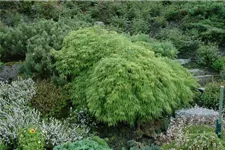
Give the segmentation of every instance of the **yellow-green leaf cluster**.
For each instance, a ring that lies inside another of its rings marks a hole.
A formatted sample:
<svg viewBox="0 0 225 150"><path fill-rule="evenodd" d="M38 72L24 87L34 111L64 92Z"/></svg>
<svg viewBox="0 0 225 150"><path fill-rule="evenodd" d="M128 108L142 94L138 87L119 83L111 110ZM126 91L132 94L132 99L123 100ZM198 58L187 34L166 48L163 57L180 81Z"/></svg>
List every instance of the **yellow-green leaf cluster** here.
<svg viewBox="0 0 225 150"><path fill-rule="evenodd" d="M124 121L133 124L137 122L150 120L160 117L164 114L169 114L175 109L192 100L193 94L191 90L192 87L196 86L196 82L186 70L177 63L167 58L155 57L154 52L146 47L136 43L132 43L129 38L115 32L105 30L98 27L91 27L72 32L65 38L62 50L53 52L56 60L56 68L59 72L61 77L72 80L72 88L71 93L74 104L85 105L88 107L90 112L100 121L107 122L110 126Z"/></svg>

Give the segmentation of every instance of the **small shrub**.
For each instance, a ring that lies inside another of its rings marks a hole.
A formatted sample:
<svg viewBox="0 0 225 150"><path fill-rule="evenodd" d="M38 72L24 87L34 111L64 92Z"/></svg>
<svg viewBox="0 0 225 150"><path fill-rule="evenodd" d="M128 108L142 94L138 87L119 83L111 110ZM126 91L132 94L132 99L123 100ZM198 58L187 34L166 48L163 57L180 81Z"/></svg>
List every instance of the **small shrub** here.
<svg viewBox="0 0 225 150"><path fill-rule="evenodd" d="M43 150L44 148L45 143L45 139L43 135L42 136L42 131L40 130L36 127L30 127L28 128L24 128L19 131L18 138L18 149L21 150Z"/></svg>
<svg viewBox="0 0 225 150"><path fill-rule="evenodd" d="M199 44L199 41L195 39L195 38L184 33L180 30L177 28L165 28L161 30L160 31L160 32L154 36L158 39L164 40L168 40L172 42L179 52L179 53L189 55L187 54L192 54L193 56L193 51L194 51L198 48Z"/></svg>
<svg viewBox="0 0 225 150"><path fill-rule="evenodd" d="M219 102L220 90L220 86L225 84L224 82L211 82L213 83L208 83L205 87L205 91L203 93L199 93L197 97L195 98L195 102L200 106L206 107L209 108L218 109L219 107Z"/></svg>
<svg viewBox="0 0 225 150"><path fill-rule="evenodd" d="M162 145L167 143L173 146L174 145L170 143L176 143L175 139L182 140L184 135L184 133L183 132L186 127L191 126L206 126L209 128L215 129L215 123L219 116L219 113L215 111L200 107L193 107L195 108L186 109L182 109L176 112L176 117L170 119L170 123L168 128L166 132L165 133L161 133L157 136L156 137L157 144Z"/></svg>
<svg viewBox="0 0 225 150"><path fill-rule="evenodd" d="M72 107L71 109L69 118L68 118L71 123L76 123L82 125L87 126L91 128L92 128L96 127L95 118L92 116L91 115L89 111L88 112L88 108L84 107L79 108L78 106L75 110L72 110Z"/></svg>
<svg viewBox="0 0 225 150"><path fill-rule="evenodd" d="M83 139L83 140L72 143L70 143L68 142L58 146L54 147L53 150L76 150L74 149L79 150L91 150L89 149L96 150L111 150L106 142L99 142L93 139Z"/></svg>
<svg viewBox="0 0 225 150"><path fill-rule="evenodd" d="M196 52L197 54L197 62L202 65L206 66L211 67L213 63L218 57L218 51L219 51L217 46L210 44L208 45L202 45L198 48Z"/></svg>
<svg viewBox="0 0 225 150"><path fill-rule="evenodd" d="M64 36L70 31L70 27L68 26L63 22L55 22L52 20L41 20L34 23L33 27L36 32L28 39L27 40L25 44L27 46L25 47L26 53L26 58L21 69L21 70L25 75L25 76L38 78L46 78L52 75L52 61L49 55L49 51L53 48L57 50L59 50L61 47ZM26 26L30 26L32 25L28 25Z"/></svg>
<svg viewBox="0 0 225 150"><path fill-rule="evenodd" d="M67 104L67 98L65 95L65 93L62 88L58 87L55 86L51 81L47 80L43 80L36 82L36 92L35 96L31 99L31 103L32 107L38 110L42 113L43 116L48 117L53 117L60 118L67 114L65 108Z"/></svg>
<svg viewBox="0 0 225 150"><path fill-rule="evenodd" d="M212 63L212 67L215 71L220 72L222 71L224 66L225 66L225 57L220 57Z"/></svg>
<svg viewBox="0 0 225 150"><path fill-rule="evenodd" d="M148 32L149 25L148 24L144 19L140 18L136 19L133 19L132 22L132 28L131 26L132 30L131 32L134 34L140 33L144 33L144 34Z"/></svg>
<svg viewBox="0 0 225 150"><path fill-rule="evenodd" d="M183 134L182 138L178 139L177 139L171 143L163 146L163 150L176 149L181 149L185 150L192 149L205 149L209 150L210 149L221 150L225 149L225 148L222 143L221 139L218 138L218 137L212 128L205 126L189 126L191 127L186 127L183 131L184 136Z"/></svg>
<svg viewBox="0 0 225 150"><path fill-rule="evenodd" d="M42 18L49 19L58 20L60 15L63 13L63 7L57 4L57 2L51 2L53 1L49 2L51 1L43 3L39 2L35 2L33 6L29 8L32 8L32 13L33 17L36 18ZM30 14L31 14L31 13L27 13Z"/></svg>
<svg viewBox="0 0 225 150"><path fill-rule="evenodd" d="M18 24L22 22L20 21L25 19L25 16L24 16L17 11L13 11L9 9L10 10L1 10L0 13L1 17L0 19L2 22L3 23L8 26L9 26L9 27L18 25ZM2 2L1 3L2 5Z"/></svg>
<svg viewBox="0 0 225 150"><path fill-rule="evenodd" d="M72 124L67 120L63 120L61 121L54 118L48 118L50 119L42 120L40 123L40 127L46 139L45 143L46 148L51 148L57 145L67 142L74 142L82 139L86 137L89 132L89 128L84 127L86 126L79 125L72 123Z"/></svg>

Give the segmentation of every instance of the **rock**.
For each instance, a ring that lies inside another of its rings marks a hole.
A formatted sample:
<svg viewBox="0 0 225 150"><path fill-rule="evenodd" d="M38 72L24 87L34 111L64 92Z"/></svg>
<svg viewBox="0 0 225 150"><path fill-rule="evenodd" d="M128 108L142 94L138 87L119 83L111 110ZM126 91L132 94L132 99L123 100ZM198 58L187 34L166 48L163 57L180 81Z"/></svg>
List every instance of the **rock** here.
<svg viewBox="0 0 225 150"><path fill-rule="evenodd" d="M197 107L187 109L183 109L176 111L176 116L183 116L187 118L195 116L196 117L202 117L207 118L218 117L219 113L216 111L209 109L196 106Z"/></svg>
<svg viewBox="0 0 225 150"><path fill-rule="evenodd" d="M171 121L172 123L177 122L178 124L189 125L200 125L215 126L215 123L219 116L219 112L215 111L214 110L201 107L195 106L195 107L187 109L181 109L175 112L176 117L175 118L174 120L172 117Z"/></svg>
<svg viewBox="0 0 225 150"><path fill-rule="evenodd" d="M101 21L97 21L93 23L95 24L93 25L105 26L104 24L105 23Z"/></svg>
<svg viewBox="0 0 225 150"><path fill-rule="evenodd" d="M202 93L206 90L205 89L204 87L201 87L197 89Z"/></svg>
<svg viewBox="0 0 225 150"><path fill-rule="evenodd" d="M18 77L20 65L19 63L14 63L16 64L8 65L4 64L2 67L2 69L0 71L0 81L5 81L15 79Z"/></svg>
<svg viewBox="0 0 225 150"><path fill-rule="evenodd" d="M189 69L188 71L192 74L194 75L192 76L197 76L206 75L208 73L203 70L197 69Z"/></svg>
<svg viewBox="0 0 225 150"><path fill-rule="evenodd" d="M194 78L198 79L199 84L202 86L206 85L208 83L213 81L213 77L215 76L212 75L203 75L199 76L194 76Z"/></svg>
<svg viewBox="0 0 225 150"><path fill-rule="evenodd" d="M191 60L192 59L179 59L175 60L177 61L182 65L189 63Z"/></svg>

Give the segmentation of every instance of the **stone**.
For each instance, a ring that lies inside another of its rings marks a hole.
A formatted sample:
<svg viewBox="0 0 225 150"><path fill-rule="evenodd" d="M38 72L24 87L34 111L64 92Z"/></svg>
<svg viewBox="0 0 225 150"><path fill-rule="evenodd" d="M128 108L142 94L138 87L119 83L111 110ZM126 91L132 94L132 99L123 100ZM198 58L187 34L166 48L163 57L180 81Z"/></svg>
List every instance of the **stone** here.
<svg viewBox="0 0 225 150"><path fill-rule="evenodd" d="M203 70L197 69L189 69L188 71L192 74L194 75L192 76L197 76L206 75L208 73Z"/></svg>
<svg viewBox="0 0 225 150"><path fill-rule="evenodd" d="M203 86L210 82L212 82L214 77L213 75L202 75L198 76L192 76L197 79L200 85Z"/></svg>
<svg viewBox="0 0 225 150"><path fill-rule="evenodd" d="M204 93L205 89L204 87L201 87L197 89L202 93Z"/></svg>
<svg viewBox="0 0 225 150"><path fill-rule="evenodd" d="M192 59L176 59L176 61L177 61L182 65L189 63L191 60Z"/></svg>
<svg viewBox="0 0 225 150"><path fill-rule="evenodd" d="M2 69L0 71L0 81L5 81L15 79L17 79L19 72L20 64L18 63L14 63L16 64L9 65L3 64Z"/></svg>
<svg viewBox="0 0 225 150"><path fill-rule="evenodd" d="M104 22L100 21L96 21L95 23L94 21L94 25L105 26Z"/></svg>
<svg viewBox="0 0 225 150"><path fill-rule="evenodd" d="M207 118L214 117L218 117L219 113L218 112L211 109L204 108L196 106L195 107L187 109L181 109L177 111L176 110L176 114L175 112L176 116L192 117L194 116L201 117L209 117Z"/></svg>

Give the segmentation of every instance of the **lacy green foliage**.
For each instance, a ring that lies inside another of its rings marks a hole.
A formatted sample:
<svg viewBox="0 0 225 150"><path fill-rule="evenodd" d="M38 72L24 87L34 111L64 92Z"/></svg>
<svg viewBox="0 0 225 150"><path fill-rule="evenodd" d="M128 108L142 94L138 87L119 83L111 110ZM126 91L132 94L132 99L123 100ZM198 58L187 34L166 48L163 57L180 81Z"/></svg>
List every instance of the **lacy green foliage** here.
<svg viewBox="0 0 225 150"><path fill-rule="evenodd" d="M147 47L148 48L152 49L156 54L156 56L162 56L170 58L176 58L178 53L178 51L172 43L173 42L167 41L159 41L155 39L151 38L147 35L142 34L140 35L136 35L131 37L131 40L134 42L138 42L143 45Z"/></svg>
<svg viewBox="0 0 225 150"><path fill-rule="evenodd" d="M36 127L31 127L27 128L24 128L19 131L18 138L18 150L43 150L44 148L45 143L45 139L43 134L41 130Z"/></svg>
<svg viewBox="0 0 225 150"><path fill-rule="evenodd" d="M43 116L48 117L54 117L58 118L62 117L67 114L64 108L66 108L65 107L67 103L67 99L65 95L64 96L65 92L60 87L56 87L51 81L47 80L41 80L43 81L38 81L36 84L36 93L34 97L30 100L32 107L38 110L42 113Z"/></svg>
<svg viewBox="0 0 225 150"><path fill-rule="evenodd" d="M218 150L224 150L225 148L223 145L222 140L218 138L218 137L215 132L214 129L206 126L190 126L185 128L184 127L183 133L184 131L184 135L182 139L177 139L173 141L173 142L169 144L165 144L162 148L163 150L178 149L186 150L191 149L205 149L209 150L213 149Z"/></svg>
<svg viewBox="0 0 225 150"><path fill-rule="evenodd" d="M132 125L137 121L144 121L154 119L171 112L182 105L186 105L191 99L193 95L191 88L195 86L196 82L184 68L177 63L168 59L162 58L156 58L151 50L139 44L133 43L126 37L115 32L107 31L97 27L87 28L72 32L65 38L62 50L53 52L56 60L56 68L60 74L61 78L72 80L71 89L71 93L74 104L83 104L88 106L89 110L98 120L106 122L110 125L114 125L121 121L125 121Z"/></svg>
<svg viewBox="0 0 225 150"><path fill-rule="evenodd" d="M91 150L89 149L96 150L111 150L106 142L102 139L101 140L98 136L97 140L95 139L83 139L83 140L72 143L70 143L68 142L58 146L54 147L53 150L75 150L73 149L80 150Z"/></svg>
<svg viewBox="0 0 225 150"><path fill-rule="evenodd" d="M143 121L155 119L159 117L164 113L171 113L173 109L188 103L192 96L192 93L189 86L192 86L193 80L189 77L187 72L174 62L167 60L159 59L155 58L147 59L137 57L135 62L125 60L121 58L106 58L101 60L90 75L90 79L87 88L87 101L90 112L94 112L95 116L100 120L107 122L110 124L116 124L116 122L125 120L132 124L138 119L139 121ZM166 72L161 72L160 70L164 70ZM112 112L116 107L116 111ZM168 73L171 73L169 77ZM183 78L187 76L187 79ZM191 95L187 95L188 92Z"/></svg>
<svg viewBox="0 0 225 150"><path fill-rule="evenodd" d="M211 67L213 63L218 57L218 51L219 51L217 46L211 44L209 45L201 45L197 50L197 54L196 52L197 57L197 61L199 64Z"/></svg>
<svg viewBox="0 0 225 150"><path fill-rule="evenodd" d="M198 93L196 96L195 101L199 106L203 106L209 108L218 109L219 107L219 102L220 90L220 86L225 84L224 82L216 83L218 82L211 82L213 83L208 83L205 87L205 91L202 93Z"/></svg>

